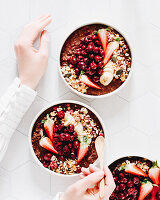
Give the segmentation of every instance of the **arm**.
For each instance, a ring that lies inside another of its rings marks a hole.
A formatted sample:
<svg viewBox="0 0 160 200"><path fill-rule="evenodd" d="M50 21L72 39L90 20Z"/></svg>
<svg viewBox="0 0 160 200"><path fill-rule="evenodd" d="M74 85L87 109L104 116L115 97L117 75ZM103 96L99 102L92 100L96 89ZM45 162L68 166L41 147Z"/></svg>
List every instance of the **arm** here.
<svg viewBox="0 0 160 200"><path fill-rule="evenodd" d="M0 161L1 161L6 151L11 137L17 127L23 116L30 106L34 100L37 94L34 90L36 87L39 81L43 75L47 66L48 60L48 36L47 31L43 31L43 29L51 22L51 18L48 14L48 16L43 16L34 21L26 26L23 30L20 36L15 45L15 50L18 62L18 66L19 78L16 78L12 84L8 89L4 95L0 99ZM34 49L33 44L38 35L42 30L41 38L41 44L39 50Z"/></svg>

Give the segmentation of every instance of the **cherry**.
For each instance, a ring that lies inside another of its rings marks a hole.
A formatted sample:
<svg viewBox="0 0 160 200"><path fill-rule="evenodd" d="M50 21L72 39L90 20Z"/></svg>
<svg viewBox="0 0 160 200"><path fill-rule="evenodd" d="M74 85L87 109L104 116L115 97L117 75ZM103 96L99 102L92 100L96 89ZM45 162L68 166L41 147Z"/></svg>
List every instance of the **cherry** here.
<svg viewBox="0 0 160 200"><path fill-rule="evenodd" d="M125 177L123 173L120 173L119 176L119 178L124 178Z"/></svg>
<svg viewBox="0 0 160 200"><path fill-rule="evenodd" d="M56 138L60 137L59 136L59 134L55 133L53 133L53 137Z"/></svg>
<svg viewBox="0 0 160 200"><path fill-rule="evenodd" d="M57 107L55 107L57 106L53 107L53 111L57 111Z"/></svg>
<svg viewBox="0 0 160 200"><path fill-rule="evenodd" d="M117 185L116 190L116 192L119 192L120 191L120 187L121 186Z"/></svg>
<svg viewBox="0 0 160 200"><path fill-rule="evenodd" d="M64 162L65 160L66 159L62 156L59 156L59 160Z"/></svg>
<svg viewBox="0 0 160 200"><path fill-rule="evenodd" d="M117 182L118 181L118 177L114 177L114 181Z"/></svg>
<svg viewBox="0 0 160 200"><path fill-rule="evenodd" d="M95 43L97 46L101 46L101 44L99 40L96 40Z"/></svg>
<svg viewBox="0 0 160 200"><path fill-rule="evenodd" d="M93 79L94 82L98 83L100 79L98 76L94 76Z"/></svg>
<svg viewBox="0 0 160 200"><path fill-rule="evenodd" d="M81 69L87 66L86 65L85 63L81 61L81 62L78 63L77 66L80 70Z"/></svg>
<svg viewBox="0 0 160 200"><path fill-rule="evenodd" d="M59 156L62 156L63 154L62 150L59 150L58 153Z"/></svg>
<svg viewBox="0 0 160 200"><path fill-rule="evenodd" d="M89 54L89 58L92 59L94 58L94 54Z"/></svg>
<svg viewBox="0 0 160 200"><path fill-rule="evenodd" d="M119 181L122 183L127 183L128 182L127 178L123 178Z"/></svg>
<svg viewBox="0 0 160 200"><path fill-rule="evenodd" d="M85 37L84 40L85 43L88 43L89 41L88 37Z"/></svg>
<svg viewBox="0 0 160 200"><path fill-rule="evenodd" d="M54 145L55 144L58 142L59 142L59 138L58 137L55 137L55 139L54 137L52 141Z"/></svg>
<svg viewBox="0 0 160 200"><path fill-rule="evenodd" d="M69 153L70 151L67 145L66 144L63 148L63 152L65 153Z"/></svg>
<svg viewBox="0 0 160 200"><path fill-rule="evenodd" d="M68 125L67 128L68 132L70 132L70 133L74 131L74 125L72 124Z"/></svg>
<svg viewBox="0 0 160 200"><path fill-rule="evenodd" d="M118 197L120 200L125 199L125 194L124 193L120 193L119 192Z"/></svg>
<svg viewBox="0 0 160 200"><path fill-rule="evenodd" d="M99 47L94 47L93 52L96 54L98 54L100 50Z"/></svg>
<svg viewBox="0 0 160 200"><path fill-rule="evenodd" d="M62 110L58 112L57 115L60 119L63 119L65 115L64 110L63 112Z"/></svg>
<svg viewBox="0 0 160 200"><path fill-rule="evenodd" d="M76 172L79 173L81 173L81 167L77 167L77 168Z"/></svg>
<svg viewBox="0 0 160 200"><path fill-rule="evenodd" d="M78 63L79 62L83 60L83 56L79 55L77 58Z"/></svg>
<svg viewBox="0 0 160 200"><path fill-rule="evenodd" d="M93 45L89 44L87 48L87 50L88 52L92 52L93 50Z"/></svg>
<svg viewBox="0 0 160 200"><path fill-rule="evenodd" d="M160 200L160 192L159 190L156 194L156 198L159 200Z"/></svg>
<svg viewBox="0 0 160 200"><path fill-rule="evenodd" d="M69 135L71 134L66 133L65 138L66 136L66 141L70 141L71 136Z"/></svg>
<svg viewBox="0 0 160 200"><path fill-rule="evenodd" d="M82 56L87 56L87 52L84 50L82 50L81 53Z"/></svg>
<svg viewBox="0 0 160 200"><path fill-rule="evenodd" d="M89 59L88 58L84 58L84 62L86 65L89 61Z"/></svg>
<svg viewBox="0 0 160 200"><path fill-rule="evenodd" d="M133 183L136 185L139 185L140 183L140 181L138 177L134 177L133 179Z"/></svg>
<svg viewBox="0 0 160 200"><path fill-rule="evenodd" d="M128 181L127 186L128 187L130 188L133 187L133 182L132 181Z"/></svg>
<svg viewBox="0 0 160 200"><path fill-rule="evenodd" d="M59 124L58 127L59 132L60 131L64 128L64 124Z"/></svg>
<svg viewBox="0 0 160 200"><path fill-rule="evenodd" d="M87 71L87 73L91 76L96 73L96 71L91 69L92 68L88 68Z"/></svg>
<svg viewBox="0 0 160 200"><path fill-rule="evenodd" d="M126 189L126 185L122 183L123 184L118 185L120 186L120 190L122 191Z"/></svg>
<svg viewBox="0 0 160 200"><path fill-rule="evenodd" d="M75 139L73 135L72 135L70 139L71 142L75 141L73 140Z"/></svg>
<svg viewBox="0 0 160 200"><path fill-rule="evenodd" d="M74 132L73 135L75 137L77 137L77 132Z"/></svg>
<svg viewBox="0 0 160 200"><path fill-rule="evenodd" d="M76 157L75 154L71 154L71 157L74 161Z"/></svg>
<svg viewBox="0 0 160 200"><path fill-rule="evenodd" d="M64 133L67 133L68 132L67 129L64 129Z"/></svg>
<svg viewBox="0 0 160 200"><path fill-rule="evenodd" d="M65 141L66 140L65 133L61 133L59 136L60 141Z"/></svg>
<svg viewBox="0 0 160 200"><path fill-rule="evenodd" d="M103 49L100 49L100 54L103 58L105 54Z"/></svg>
<svg viewBox="0 0 160 200"><path fill-rule="evenodd" d="M73 145L75 149L78 149L79 147L79 142L78 141L74 141Z"/></svg>
<svg viewBox="0 0 160 200"><path fill-rule="evenodd" d="M44 156L44 160L49 161L50 161L50 160L52 156L52 154L50 153L46 153Z"/></svg>
<svg viewBox="0 0 160 200"><path fill-rule="evenodd" d="M95 62L97 62L97 63L101 61L102 59L103 58L98 55L97 54L94 58Z"/></svg>
<svg viewBox="0 0 160 200"><path fill-rule="evenodd" d="M52 170L56 170L58 167L57 163L54 161L53 160L50 164L50 169Z"/></svg>
<svg viewBox="0 0 160 200"><path fill-rule="evenodd" d="M98 63L98 67L101 68L103 68L104 65L102 61Z"/></svg>
<svg viewBox="0 0 160 200"><path fill-rule="evenodd" d="M72 57L70 61L72 65L76 65L77 61L76 57Z"/></svg>
<svg viewBox="0 0 160 200"><path fill-rule="evenodd" d="M128 195L135 195L133 196L137 195L138 191L133 187L134 188L129 188L127 192L128 192Z"/></svg>
<svg viewBox="0 0 160 200"><path fill-rule="evenodd" d="M99 69L98 72L99 75L102 75L103 73L103 69Z"/></svg>
<svg viewBox="0 0 160 200"><path fill-rule="evenodd" d="M86 49L86 45L82 45L81 49L83 50Z"/></svg>
<svg viewBox="0 0 160 200"><path fill-rule="evenodd" d="M97 66L95 62L93 62L95 61L91 62L90 66L92 70L98 69L97 68Z"/></svg>
<svg viewBox="0 0 160 200"><path fill-rule="evenodd" d="M71 150L72 148L72 144L70 143L69 142L68 146Z"/></svg>
<svg viewBox="0 0 160 200"><path fill-rule="evenodd" d="M75 67L71 64L69 64L69 67L71 68Z"/></svg>
<svg viewBox="0 0 160 200"><path fill-rule="evenodd" d="M79 69L77 68L75 68L75 72L77 76L79 73Z"/></svg>
<svg viewBox="0 0 160 200"><path fill-rule="evenodd" d="M92 40L94 41L97 40L97 37L94 33L92 36Z"/></svg>
<svg viewBox="0 0 160 200"><path fill-rule="evenodd" d="M43 162L43 166L46 168L48 168L49 165L50 164L44 161Z"/></svg>
<svg viewBox="0 0 160 200"><path fill-rule="evenodd" d="M78 50L74 53L78 56L80 56L81 52Z"/></svg>
<svg viewBox="0 0 160 200"><path fill-rule="evenodd" d="M104 137L104 133L100 133L99 135L103 137Z"/></svg>

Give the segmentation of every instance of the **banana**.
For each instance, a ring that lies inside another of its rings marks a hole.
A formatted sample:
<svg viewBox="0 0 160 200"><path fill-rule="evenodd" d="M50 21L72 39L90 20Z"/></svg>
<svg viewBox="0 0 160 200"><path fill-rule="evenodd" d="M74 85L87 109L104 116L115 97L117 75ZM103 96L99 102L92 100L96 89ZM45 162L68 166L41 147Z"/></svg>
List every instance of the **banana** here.
<svg viewBox="0 0 160 200"><path fill-rule="evenodd" d="M100 78L100 83L104 85L105 86L106 86L113 80L114 74L114 70L113 63L111 62L107 63L103 68L103 73Z"/></svg>
<svg viewBox="0 0 160 200"><path fill-rule="evenodd" d="M75 125L75 130L77 133L79 135L83 134L83 128L82 123L79 122L79 123Z"/></svg>
<svg viewBox="0 0 160 200"><path fill-rule="evenodd" d="M100 78L101 85L102 83L105 87L106 86L113 80L113 74L108 72L104 72Z"/></svg>
<svg viewBox="0 0 160 200"><path fill-rule="evenodd" d="M64 121L65 119L64 126L68 126L69 124L73 124L74 125L75 124L75 120L73 116L71 115L69 114L71 113L66 112L65 114Z"/></svg>

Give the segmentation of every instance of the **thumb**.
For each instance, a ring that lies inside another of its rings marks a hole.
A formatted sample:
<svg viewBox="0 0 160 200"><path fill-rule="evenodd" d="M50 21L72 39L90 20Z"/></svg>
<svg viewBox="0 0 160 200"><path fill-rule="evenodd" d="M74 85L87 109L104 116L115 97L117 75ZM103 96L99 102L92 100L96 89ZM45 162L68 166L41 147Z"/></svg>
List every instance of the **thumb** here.
<svg viewBox="0 0 160 200"><path fill-rule="evenodd" d="M89 175L83 179L79 181L76 183L78 188L81 188L81 191L85 191L92 186L99 182L104 176L104 172L103 171L99 171L94 173L93 173Z"/></svg>
<svg viewBox="0 0 160 200"><path fill-rule="evenodd" d="M49 39L47 30L43 30L45 31L42 31L40 38L40 46L39 53L44 55L48 55L49 47Z"/></svg>

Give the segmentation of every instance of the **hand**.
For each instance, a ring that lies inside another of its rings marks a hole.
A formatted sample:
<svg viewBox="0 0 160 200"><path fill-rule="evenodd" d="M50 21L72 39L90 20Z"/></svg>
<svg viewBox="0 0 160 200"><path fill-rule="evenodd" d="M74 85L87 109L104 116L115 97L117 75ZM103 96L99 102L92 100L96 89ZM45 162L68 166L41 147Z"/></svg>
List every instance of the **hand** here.
<svg viewBox="0 0 160 200"><path fill-rule="evenodd" d="M63 195L62 194L61 200L78 200L76 199L85 200L99 200L99 183L101 179L105 176L105 195L104 199L107 200L108 200L115 188L115 184L113 178L113 177L110 171L107 166L104 168L104 172L99 170L98 168L92 165L90 165L89 168L82 168L82 174L80 175L82 179L69 187Z"/></svg>
<svg viewBox="0 0 160 200"><path fill-rule="evenodd" d="M18 40L16 41L15 46L15 51L18 62L18 67L19 77L21 81L21 83L26 85L32 88L33 89L35 89L39 82L41 78L45 72L48 62L48 51L49 45L48 34L46 30L43 30L52 20L50 15L45 15L33 21L29 24L24 27L22 31ZM35 41L40 34L40 46L39 50L35 49L33 45Z"/></svg>

